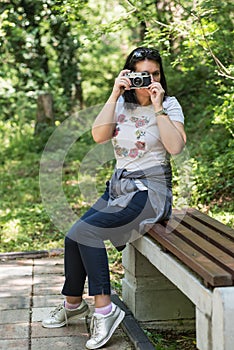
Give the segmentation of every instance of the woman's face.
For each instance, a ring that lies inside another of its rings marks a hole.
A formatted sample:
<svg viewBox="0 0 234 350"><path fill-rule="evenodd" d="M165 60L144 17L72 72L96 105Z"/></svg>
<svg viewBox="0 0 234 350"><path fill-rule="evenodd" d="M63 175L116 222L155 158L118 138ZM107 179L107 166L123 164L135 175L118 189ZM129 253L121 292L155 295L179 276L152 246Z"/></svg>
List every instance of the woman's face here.
<svg viewBox="0 0 234 350"><path fill-rule="evenodd" d="M160 82L161 78L160 71L160 64L152 60L145 59L145 60L137 62L135 65L135 71L138 72L142 72L146 71L150 74L152 78L152 82Z"/></svg>
<svg viewBox="0 0 234 350"><path fill-rule="evenodd" d="M161 79L160 68L160 64L152 60L145 59L145 60L137 62L135 65L135 71L138 72L142 72L147 71L151 76L152 82L159 82L159 84ZM135 90L135 92L139 102L142 104L146 104L150 103L150 93L147 88L140 88Z"/></svg>

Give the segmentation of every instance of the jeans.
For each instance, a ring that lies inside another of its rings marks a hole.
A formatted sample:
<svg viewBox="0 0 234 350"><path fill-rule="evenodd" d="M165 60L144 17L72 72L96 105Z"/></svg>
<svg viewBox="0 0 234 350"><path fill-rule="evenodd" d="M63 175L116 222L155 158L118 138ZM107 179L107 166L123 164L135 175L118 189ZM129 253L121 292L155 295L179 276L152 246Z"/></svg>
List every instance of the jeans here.
<svg viewBox="0 0 234 350"><path fill-rule="evenodd" d="M123 247L131 238L133 229L137 230L140 222L147 217L154 217L155 213L148 199L148 191L140 191L136 193L126 208L115 207L107 206L109 196L108 185L103 195L72 227L69 231L65 239L65 255L64 259L65 273L65 282L62 290L62 294L68 296L81 296L83 293L86 276L88 276L89 295L93 296L103 294L110 295L111 293L108 259L104 241L109 239L117 248Z"/></svg>

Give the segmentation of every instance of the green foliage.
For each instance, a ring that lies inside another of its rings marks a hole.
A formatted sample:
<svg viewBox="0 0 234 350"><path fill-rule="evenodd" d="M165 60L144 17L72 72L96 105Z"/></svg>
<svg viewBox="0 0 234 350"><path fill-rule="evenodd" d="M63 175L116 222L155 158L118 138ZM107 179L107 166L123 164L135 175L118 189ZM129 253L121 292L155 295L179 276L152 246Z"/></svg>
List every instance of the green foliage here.
<svg viewBox="0 0 234 350"><path fill-rule="evenodd" d="M231 133L232 136L234 136L234 125L233 121L234 101L234 90L233 86L231 86L229 91L224 93L224 94L218 97L221 102L222 103L214 107L214 123L217 124L223 124L227 130Z"/></svg>

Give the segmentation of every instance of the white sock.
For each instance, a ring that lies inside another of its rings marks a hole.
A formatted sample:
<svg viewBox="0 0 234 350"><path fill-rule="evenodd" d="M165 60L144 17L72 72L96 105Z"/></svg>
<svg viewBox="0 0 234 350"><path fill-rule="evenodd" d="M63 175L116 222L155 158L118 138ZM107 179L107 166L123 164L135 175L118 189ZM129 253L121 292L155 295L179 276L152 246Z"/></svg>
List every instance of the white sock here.
<svg viewBox="0 0 234 350"><path fill-rule="evenodd" d="M106 306L105 307L95 308L95 313L96 313L100 314L105 315L109 314L112 310L112 303L111 303Z"/></svg>
<svg viewBox="0 0 234 350"><path fill-rule="evenodd" d="M72 310L78 308L81 303L73 304L69 303L66 301L64 301L64 307L67 309Z"/></svg>

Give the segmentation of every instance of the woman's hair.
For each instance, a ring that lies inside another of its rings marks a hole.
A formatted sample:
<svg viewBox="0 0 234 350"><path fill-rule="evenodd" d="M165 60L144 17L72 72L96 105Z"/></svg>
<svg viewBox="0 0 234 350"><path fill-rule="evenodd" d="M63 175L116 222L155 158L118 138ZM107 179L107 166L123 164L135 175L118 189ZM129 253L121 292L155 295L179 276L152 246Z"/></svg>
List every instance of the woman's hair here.
<svg viewBox="0 0 234 350"><path fill-rule="evenodd" d="M167 95L167 85L165 75L163 70L162 61L161 57L158 51L158 50L152 48L142 47L138 47L131 52L127 58L124 66L123 69L128 69L132 71L135 71L136 67L136 63L143 61L146 59L154 61L158 63L160 67L160 82L165 92L165 98ZM123 94L124 100L128 108L135 108L132 106L138 104L138 103L134 88L131 90L126 90Z"/></svg>

